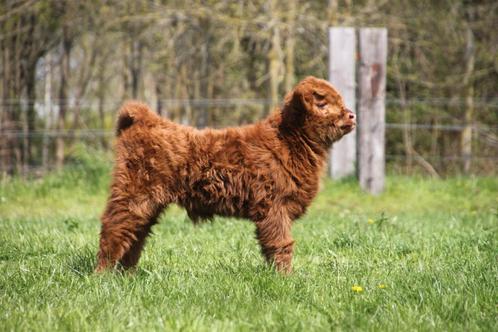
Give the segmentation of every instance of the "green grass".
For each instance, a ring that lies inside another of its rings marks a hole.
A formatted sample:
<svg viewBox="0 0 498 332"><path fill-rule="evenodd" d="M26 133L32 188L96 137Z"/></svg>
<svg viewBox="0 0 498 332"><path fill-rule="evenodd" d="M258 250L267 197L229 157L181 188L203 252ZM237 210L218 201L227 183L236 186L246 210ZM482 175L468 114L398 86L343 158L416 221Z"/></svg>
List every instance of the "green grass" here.
<svg viewBox="0 0 498 332"><path fill-rule="evenodd" d="M293 275L280 276L264 264L254 237L254 226L248 222L222 218L200 226L190 224L181 208L173 207L166 211L149 242L136 272L132 274L109 273L102 275L93 275L99 228L99 216L106 198L108 165L95 158L78 167L37 180L5 180L0 187L0 330L76 330L80 331L137 330L214 330L218 331L249 330L287 331L298 330L422 330L497 331L498 178L459 178L444 180L398 177L388 177L387 191L377 198L362 193L354 181L334 182L325 181L323 189L306 216L296 223L293 229L296 244ZM354 285L363 287L362 293L351 290Z"/></svg>

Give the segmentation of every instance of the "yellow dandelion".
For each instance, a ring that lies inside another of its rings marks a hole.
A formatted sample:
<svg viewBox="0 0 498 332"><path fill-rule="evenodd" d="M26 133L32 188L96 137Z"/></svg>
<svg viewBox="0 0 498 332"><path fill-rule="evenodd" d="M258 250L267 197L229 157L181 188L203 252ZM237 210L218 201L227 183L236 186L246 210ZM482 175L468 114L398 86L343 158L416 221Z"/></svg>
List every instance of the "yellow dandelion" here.
<svg viewBox="0 0 498 332"><path fill-rule="evenodd" d="M376 222L374 220L370 218L370 220L369 218L367 222L369 223L367 224L373 224Z"/></svg>
<svg viewBox="0 0 498 332"><path fill-rule="evenodd" d="M385 289L387 286L384 284L379 284L378 287L380 289Z"/></svg>
<svg viewBox="0 0 498 332"><path fill-rule="evenodd" d="M357 285L353 285L355 286L352 286L352 290L355 292L359 293L363 291L363 287Z"/></svg>

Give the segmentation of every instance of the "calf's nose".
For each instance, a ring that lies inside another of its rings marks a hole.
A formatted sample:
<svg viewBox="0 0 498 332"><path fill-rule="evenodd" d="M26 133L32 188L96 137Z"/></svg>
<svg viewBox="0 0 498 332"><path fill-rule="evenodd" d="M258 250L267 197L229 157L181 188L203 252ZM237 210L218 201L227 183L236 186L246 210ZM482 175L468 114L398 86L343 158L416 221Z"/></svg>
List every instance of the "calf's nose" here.
<svg viewBox="0 0 498 332"><path fill-rule="evenodd" d="M348 112L349 116L348 115L349 119L355 119L356 116L355 115L351 110L347 109L345 110Z"/></svg>

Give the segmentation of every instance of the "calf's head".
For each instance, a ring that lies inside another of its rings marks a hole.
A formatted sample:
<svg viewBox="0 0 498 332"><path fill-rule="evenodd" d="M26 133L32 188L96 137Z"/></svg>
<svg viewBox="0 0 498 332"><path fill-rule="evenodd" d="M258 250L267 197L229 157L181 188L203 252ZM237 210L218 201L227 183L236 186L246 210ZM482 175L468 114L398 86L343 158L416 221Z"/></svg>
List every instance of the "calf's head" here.
<svg viewBox="0 0 498 332"><path fill-rule="evenodd" d="M353 130L356 125L356 118L355 114L345 107L342 97L330 83L324 80L309 76L297 84L294 89L287 94L282 112L282 123L287 130L301 130L310 140L323 145L328 146Z"/></svg>

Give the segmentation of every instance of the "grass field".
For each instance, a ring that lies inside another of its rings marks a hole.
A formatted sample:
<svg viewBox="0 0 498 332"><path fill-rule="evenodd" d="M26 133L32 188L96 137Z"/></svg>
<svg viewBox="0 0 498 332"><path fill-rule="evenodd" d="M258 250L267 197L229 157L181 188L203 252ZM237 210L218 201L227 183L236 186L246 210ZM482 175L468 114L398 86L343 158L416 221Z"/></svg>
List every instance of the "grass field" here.
<svg viewBox="0 0 498 332"><path fill-rule="evenodd" d="M35 181L5 180L0 187L0 330L76 330L80 331L139 330L231 331L246 330L288 331L299 330L421 330L498 331L498 293L498 178L460 178L441 180L400 177L388 177L387 191L380 198L362 194L353 180L336 183L325 181L322 191L307 215L295 224L293 231L296 242L293 275L284 278L266 267L260 256L252 223L230 219L217 219L212 223L196 226L190 224L181 208L172 207L163 216L148 244L137 271L132 274L109 273L102 275L93 275L99 228L99 217L105 201L108 181L108 164L86 155L83 165Z"/></svg>

